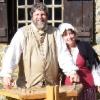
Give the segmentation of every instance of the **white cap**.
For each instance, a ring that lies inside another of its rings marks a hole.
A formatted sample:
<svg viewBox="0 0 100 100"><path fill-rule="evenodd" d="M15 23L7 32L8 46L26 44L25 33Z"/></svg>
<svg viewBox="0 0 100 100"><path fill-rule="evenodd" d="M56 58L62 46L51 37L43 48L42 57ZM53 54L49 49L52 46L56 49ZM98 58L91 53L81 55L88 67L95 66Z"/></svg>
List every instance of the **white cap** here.
<svg viewBox="0 0 100 100"><path fill-rule="evenodd" d="M64 23L60 24L58 28L61 35L62 35L65 30L71 29L76 32L76 28L75 30L74 26L70 25L72 24L67 23Z"/></svg>

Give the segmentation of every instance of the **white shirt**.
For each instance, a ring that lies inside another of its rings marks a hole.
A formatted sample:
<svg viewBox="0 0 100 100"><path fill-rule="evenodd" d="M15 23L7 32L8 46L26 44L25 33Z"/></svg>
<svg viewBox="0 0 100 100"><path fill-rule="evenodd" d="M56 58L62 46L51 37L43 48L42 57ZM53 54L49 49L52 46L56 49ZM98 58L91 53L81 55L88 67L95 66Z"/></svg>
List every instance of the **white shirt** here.
<svg viewBox="0 0 100 100"><path fill-rule="evenodd" d="M71 53L74 65L75 63L76 65L76 62L79 51L79 50L77 46L75 47L71 47L70 50L71 48Z"/></svg>
<svg viewBox="0 0 100 100"><path fill-rule="evenodd" d="M17 32L15 34L5 54L3 60L2 69L0 73L1 78L2 77L7 76L7 77L11 77L11 75L13 71L16 67L16 66L19 62L22 51L23 53L23 48L25 44L24 41L24 37L22 28L19 28ZM63 40L61 36L60 35L59 30L57 30L56 32L55 30L55 34L54 32L57 47L58 61L60 66L64 73L68 75L75 72L77 69L78 71L78 67L74 65L73 60L72 62L72 58L68 51L66 47L66 45ZM31 24L33 28L37 28L33 25L33 23ZM70 66L69 68L66 66Z"/></svg>

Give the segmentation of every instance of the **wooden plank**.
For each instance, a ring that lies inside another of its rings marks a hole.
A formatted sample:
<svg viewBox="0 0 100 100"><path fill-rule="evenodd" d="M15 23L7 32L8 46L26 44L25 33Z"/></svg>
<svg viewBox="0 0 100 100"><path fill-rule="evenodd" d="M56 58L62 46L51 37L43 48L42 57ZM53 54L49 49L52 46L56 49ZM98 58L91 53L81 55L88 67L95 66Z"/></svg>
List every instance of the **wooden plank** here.
<svg viewBox="0 0 100 100"><path fill-rule="evenodd" d="M54 89L55 98L54 96L55 99L53 100L59 100L59 86L55 86Z"/></svg>
<svg viewBox="0 0 100 100"><path fill-rule="evenodd" d="M10 94L12 93L8 91L10 90L6 90L5 92L5 89L1 89L3 90L0 90L0 95L1 95L13 98L20 99L20 96L17 94L12 94L14 93Z"/></svg>
<svg viewBox="0 0 100 100"><path fill-rule="evenodd" d="M78 85L67 86L63 86L59 88L59 100L77 100L77 98L82 89L83 85L82 87L82 84L78 84Z"/></svg>
<svg viewBox="0 0 100 100"><path fill-rule="evenodd" d="M54 97L54 86L48 86L46 87L47 91L46 96L46 100L55 100Z"/></svg>
<svg viewBox="0 0 100 100"><path fill-rule="evenodd" d="M56 86L47 86L43 88L39 87L34 87L30 89L22 89L18 88L8 89L0 89L0 95L1 95L17 99L22 100L29 100L27 99L34 100L38 100L36 99L45 100L43 99L48 100L65 100L64 98L66 98L66 100L71 100L72 99L77 97L79 94L82 88L82 85L75 85L77 86L71 85L73 86L60 86L62 87ZM74 99L76 100L78 99Z"/></svg>
<svg viewBox="0 0 100 100"><path fill-rule="evenodd" d="M46 98L46 89L45 88L41 89L43 88L40 88L32 90L24 89L1 89L0 91L0 95L1 95L13 98L23 100L27 99L25 100L29 99L33 99L33 100L37 99L41 99ZM39 90L38 91L38 89L39 89Z"/></svg>
<svg viewBox="0 0 100 100"><path fill-rule="evenodd" d="M5 0L0 0L0 4L2 2L5 2Z"/></svg>

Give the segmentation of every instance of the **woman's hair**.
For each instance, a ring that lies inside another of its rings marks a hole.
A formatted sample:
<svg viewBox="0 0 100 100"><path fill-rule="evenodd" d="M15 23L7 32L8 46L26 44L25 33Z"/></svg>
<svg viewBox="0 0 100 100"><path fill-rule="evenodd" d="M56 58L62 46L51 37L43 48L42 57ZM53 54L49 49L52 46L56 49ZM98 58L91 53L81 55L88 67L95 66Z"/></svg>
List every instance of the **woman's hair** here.
<svg viewBox="0 0 100 100"><path fill-rule="evenodd" d="M70 28L69 29L65 29L65 31L69 31L73 34L76 35L76 31ZM62 35L63 37L64 35L64 31Z"/></svg>
<svg viewBox="0 0 100 100"><path fill-rule="evenodd" d="M35 3L34 5L33 3L30 13L31 18L32 17L34 12L37 10L44 11L48 16L48 10L45 4L41 3Z"/></svg>
<svg viewBox="0 0 100 100"><path fill-rule="evenodd" d="M66 30L73 32L72 33L76 35L76 31L72 29L69 28L69 29Z"/></svg>

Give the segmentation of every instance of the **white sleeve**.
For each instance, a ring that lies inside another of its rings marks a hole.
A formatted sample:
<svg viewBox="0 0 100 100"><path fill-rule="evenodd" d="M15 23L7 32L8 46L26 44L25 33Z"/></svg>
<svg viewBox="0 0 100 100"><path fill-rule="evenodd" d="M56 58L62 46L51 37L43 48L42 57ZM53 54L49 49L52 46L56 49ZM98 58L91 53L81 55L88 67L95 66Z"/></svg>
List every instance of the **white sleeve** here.
<svg viewBox="0 0 100 100"><path fill-rule="evenodd" d="M59 31L58 29L56 33L55 31L56 36L55 37L57 46L58 60L60 67L66 75L68 75L76 73L76 72L78 69L78 68L74 63L70 54L67 47L66 46L65 42L63 41L62 37L59 32Z"/></svg>
<svg viewBox="0 0 100 100"><path fill-rule="evenodd" d="M95 68L95 66L92 67L92 73L94 81L95 86L100 86L100 65L97 65L99 66Z"/></svg>
<svg viewBox="0 0 100 100"><path fill-rule="evenodd" d="M7 76L7 77L11 77L11 75L13 71L16 67L17 63L18 64L20 57L20 56L22 52L22 48L23 36L22 31L23 30L19 29L14 36L10 44L7 49L7 50L4 55L2 65L2 69L0 73L1 78L2 77Z"/></svg>

